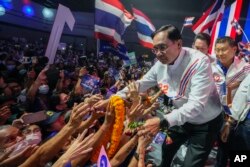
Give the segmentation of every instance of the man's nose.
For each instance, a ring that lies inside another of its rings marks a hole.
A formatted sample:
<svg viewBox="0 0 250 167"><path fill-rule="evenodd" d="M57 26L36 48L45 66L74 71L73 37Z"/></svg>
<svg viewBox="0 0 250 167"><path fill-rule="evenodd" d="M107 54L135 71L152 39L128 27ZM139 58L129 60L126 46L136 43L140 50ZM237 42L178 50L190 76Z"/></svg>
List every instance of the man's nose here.
<svg viewBox="0 0 250 167"><path fill-rule="evenodd" d="M158 57L160 57L164 54L159 50L157 50L155 54L157 58Z"/></svg>

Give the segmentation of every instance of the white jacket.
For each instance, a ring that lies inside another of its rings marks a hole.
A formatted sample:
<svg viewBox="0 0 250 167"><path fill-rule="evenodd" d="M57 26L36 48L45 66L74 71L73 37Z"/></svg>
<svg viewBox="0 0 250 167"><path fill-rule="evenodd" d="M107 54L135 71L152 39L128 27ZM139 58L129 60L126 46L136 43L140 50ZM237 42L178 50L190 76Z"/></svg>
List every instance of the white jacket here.
<svg viewBox="0 0 250 167"><path fill-rule="evenodd" d="M170 126L181 125L187 122L194 124L202 124L207 122L215 118L221 113L219 97L213 80L211 67L210 62L207 56L196 50L189 48L183 48L180 54L173 65L165 65L158 61L155 64L147 73L142 79L138 81L140 85L140 92L144 92L149 88L153 86L158 85L162 90L165 94L173 99L173 105L178 109L175 109L170 113L164 116L169 122ZM124 89L116 94L125 97L125 92L128 92L127 88Z"/></svg>
<svg viewBox="0 0 250 167"><path fill-rule="evenodd" d="M240 59L237 57L235 57L234 61L229 68L225 77L223 71L216 61L213 64L212 62L212 67L213 75L217 89L218 92L220 96L220 98L222 105L227 106L227 91L225 91L227 86L232 83L237 82L241 82L250 72L250 64L246 63L245 61ZM237 88L236 88L231 92L232 98L232 100L237 90Z"/></svg>
<svg viewBox="0 0 250 167"><path fill-rule="evenodd" d="M231 116L236 120L238 120L238 122L243 121L246 117L248 113L250 110L250 75L248 75L241 83L236 93L232 102L232 105L230 109L232 114Z"/></svg>

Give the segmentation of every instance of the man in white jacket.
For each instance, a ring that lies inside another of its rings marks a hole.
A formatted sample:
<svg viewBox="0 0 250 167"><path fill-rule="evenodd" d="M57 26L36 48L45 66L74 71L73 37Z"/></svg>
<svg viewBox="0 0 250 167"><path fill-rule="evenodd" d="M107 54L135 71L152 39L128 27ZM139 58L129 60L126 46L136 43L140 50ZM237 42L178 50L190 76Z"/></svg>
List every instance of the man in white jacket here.
<svg viewBox="0 0 250 167"><path fill-rule="evenodd" d="M138 81L140 92L144 92L149 88L158 85L165 94L172 99L175 109L171 112L167 114L161 119L157 117L147 120L143 127L139 132L139 135L144 135L150 133L156 134L160 128L167 128L169 137L174 141L170 144L164 143L163 146L162 166L170 166L173 157L181 144L188 140L187 156L185 157L184 164L185 167L199 167L204 166L206 160L221 127L223 119L221 113L219 97L213 80L210 62L207 56L196 50L182 47L182 41L180 32L174 25L165 25L152 34L153 42L153 50L158 60L142 79ZM122 97L126 97L127 88L117 93Z"/></svg>
<svg viewBox="0 0 250 167"><path fill-rule="evenodd" d="M215 43L215 53L218 61L213 62L212 65L213 76L216 84L217 90L219 94L225 116L225 122L221 134L219 142L219 148L217 156L217 162L216 166L221 167L227 167L227 160L229 157L229 150L239 150L250 149L249 146L247 149L247 143L245 142L238 144L238 140L244 139L247 134L239 133L235 133L235 130L236 120L240 122L245 120L240 118L238 114L241 114L243 109L245 105L241 104L237 104L237 101L239 101L239 96L236 100L234 95L238 92L238 88L241 83L246 77L250 72L250 65L242 59L236 57L237 45L233 39L229 37L225 36L217 39ZM246 128L240 124L240 128ZM231 136L228 135L231 130ZM235 134L237 134L237 139L235 138ZM232 100L234 102L233 107L232 104ZM233 110L230 109L231 105Z"/></svg>

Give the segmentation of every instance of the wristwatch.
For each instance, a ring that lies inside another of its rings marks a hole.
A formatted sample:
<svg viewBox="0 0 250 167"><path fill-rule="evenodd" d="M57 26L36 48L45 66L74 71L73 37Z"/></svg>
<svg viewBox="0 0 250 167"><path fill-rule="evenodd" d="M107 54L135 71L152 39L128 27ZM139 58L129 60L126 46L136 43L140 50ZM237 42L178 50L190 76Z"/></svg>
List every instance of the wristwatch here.
<svg viewBox="0 0 250 167"><path fill-rule="evenodd" d="M163 129L168 129L169 128L169 124L167 120L163 117L161 118L160 119L160 128Z"/></svg>

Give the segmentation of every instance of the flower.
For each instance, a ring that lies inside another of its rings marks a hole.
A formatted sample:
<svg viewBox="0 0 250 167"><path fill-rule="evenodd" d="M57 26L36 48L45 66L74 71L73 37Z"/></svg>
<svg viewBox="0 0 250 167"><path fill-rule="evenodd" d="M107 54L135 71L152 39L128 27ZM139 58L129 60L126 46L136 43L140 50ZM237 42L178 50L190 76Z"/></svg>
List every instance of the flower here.
<svg viewBox="0 0 250 167"><path fill-rule="evenodd" d="M124 124L123 124L125 117L125 105L123 99L120 97L115 95L110 98L110 106L113 107L114 107L115 115L115 121L113 127L108 130L104 135L96 148L92 153L91 161L96 163L102 146L103 145L105 149L106 148L108 157L111 158L114 156L117 151L118 147L120 143L121 137L123 132ZM110 143L108 149L107 147L108 143Z"/></svg>

